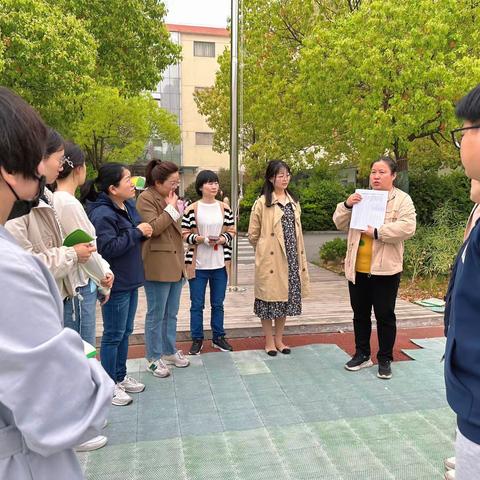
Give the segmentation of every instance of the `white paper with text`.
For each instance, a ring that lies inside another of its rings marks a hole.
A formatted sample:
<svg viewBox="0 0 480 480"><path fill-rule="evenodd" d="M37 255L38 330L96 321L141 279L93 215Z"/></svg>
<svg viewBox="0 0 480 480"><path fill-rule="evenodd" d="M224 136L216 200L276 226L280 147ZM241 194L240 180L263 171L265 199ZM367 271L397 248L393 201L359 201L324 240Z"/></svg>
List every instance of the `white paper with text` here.
<svg viewBox="0 0 480 480"><path fill-rule="evenodd" d="M378 190L356 189L355 193L359 193L362 197L362 200L353 206L350 227L353 229L366 230L369 225L375 228L379 228L383 225L384 221L388 196L388 191Z"/></svg>

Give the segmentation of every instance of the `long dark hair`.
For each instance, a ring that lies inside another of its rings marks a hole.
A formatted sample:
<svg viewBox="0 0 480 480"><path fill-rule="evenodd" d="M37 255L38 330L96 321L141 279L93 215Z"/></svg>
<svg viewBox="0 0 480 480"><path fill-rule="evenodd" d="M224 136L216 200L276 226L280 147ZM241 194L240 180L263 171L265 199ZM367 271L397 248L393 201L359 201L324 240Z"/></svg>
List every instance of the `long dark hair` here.
<svg viewBox="0 0 480 480"><path fill-rule="evenodd" d="M85 164L85 155L81 148L77 145L72 142L65 142L65 148L64 152L65 162L62 171L58 174L58 179L64 179L68 177L73 171L77 167L79 167Z"/></svg>
<svg viewBox="0 0 480 480"><path fill-rule="evenodd" d="M80 200L83 204L87 201L95 201L98 197L99 193L102 192L108 195L110 186L118 187L119 184L124 175L125 165L118 163L106 163L100 167L97 178L94 180L89 180L80 188Z"/></svg>
<svg viewBox="0 0 480 480"><path fill-rule="evenodd" d="M167 180L170 175L179 171L178 166L174 163L169 161L151 160L146 167L146 186L149 187L154 186L156 181L158 181L163 184Z"/></svg>
<svg viewBox="0 0 480 480"><path fill-rule="evenodd" d="M290 173L291 175L290 166L283 161L279 160L273 160L268 163L265 173L265 180L262 188L261 195L265 195L266 202L266 206L269 207L272 205L272 194L274 190L274 186L270 180L272 177L276 177L281 169L285 169L289 175ZM286 191L291 197L296 203L297 201L296 197L287 187Z"/></svg>

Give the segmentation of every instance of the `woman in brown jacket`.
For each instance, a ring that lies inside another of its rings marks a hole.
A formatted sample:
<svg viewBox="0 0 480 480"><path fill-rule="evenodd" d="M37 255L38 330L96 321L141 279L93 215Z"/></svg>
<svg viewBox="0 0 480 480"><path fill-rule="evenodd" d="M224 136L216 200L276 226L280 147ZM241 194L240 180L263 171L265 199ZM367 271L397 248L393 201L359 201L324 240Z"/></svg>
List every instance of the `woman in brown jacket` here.
<svg viewBox="0 0 480 480"><path fill-rule="evenodd" d="M152 160L146 167L146 190L139 195L136 207L143 221L149 223L153 230L152 236L144 242L142 252L146 280L144 285L147 301L147 311L145 325L145 339L147 366L149 371L156 377L165 377L171 374L167 366L185 367L190 364L180 349L176 350L176 326L181 292L185 276L182 232L179 224L180 214L176 207L178 198L175 192L179 184L179 173L177 165L171 162Z"/></svg>
<svg viewBox="0 0 480 480"><path fill-rule="evenodd" d="M300 205L288 189L291 176L289 167L285 162L275 160L268 163L261 197L255 203L252 209L248 232L249 241L255 247L255 295L254 312L261 320L266 340L265 349L268 355L275 356L278 351L284 354L290 354L290 348L283 343L283 333L287 316L301 315L301 301L303 296L308 295L309 281L300 216L301 212ZM273 335L272 320L275 320L275 336Z"/></svg>
<svg viewBox="0 0 480 480"><path fill-rule="evenodd" d="M416 227L416 214L414 205L408 194L394 187L393 183L396 177L397 165L393 159L385 156L371 164L370 183L373 190L389 191L384 222L379 229L369 226L366 232L350 228L350 224L353 206L362 200L361 195L356 192L349 196L346 201L338 204L332 219L338 229L348 231L347 252L345 263L345 275L349 283L350 302L354 313L353 319L356 348L356 354L345 365L346 370L355 371L374 365L370 359L371 313L373 307L377 323L377 333L379 342L378 361L378 378L388 379L392 376L391 365L396 334L395 304L403 265L403 242L414 235Z"/></svg>

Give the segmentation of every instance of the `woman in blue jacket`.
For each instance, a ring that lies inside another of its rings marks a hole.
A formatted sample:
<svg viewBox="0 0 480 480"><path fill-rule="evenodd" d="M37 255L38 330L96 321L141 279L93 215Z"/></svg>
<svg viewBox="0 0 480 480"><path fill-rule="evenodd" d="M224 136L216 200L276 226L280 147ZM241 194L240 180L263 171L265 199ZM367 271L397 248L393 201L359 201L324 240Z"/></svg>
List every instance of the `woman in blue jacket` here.
<svg viewBox="0 0 480 480"><path fill-rule="evenodd" d="M120 406L127 405L133 401L127 393L137 393L143 391L145 386L127 374L126 361L127 363L129 337L132 332L138 301L138 288L144 284L144 273L141 252L142 241L152 235L152 227L147 223L142 223L134 204L135 192L130 172L125 166L115 163L107 163L100 168L96 180L85 183L82 193L82 201L87 201L87 213L96 231L98 252L109 263L115 278L109 301L102 306L104 330L101 342L101 364L115 382L115 390L112 404Z"/></svg>

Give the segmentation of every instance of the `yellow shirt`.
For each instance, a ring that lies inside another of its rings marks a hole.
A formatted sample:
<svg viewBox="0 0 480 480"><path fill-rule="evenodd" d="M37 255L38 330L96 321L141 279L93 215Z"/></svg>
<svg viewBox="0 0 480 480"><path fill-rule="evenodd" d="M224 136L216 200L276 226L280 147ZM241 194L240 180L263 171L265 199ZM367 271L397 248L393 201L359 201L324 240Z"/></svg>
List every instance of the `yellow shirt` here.
<svg viewBox="0 0 480 480"><path fill-rule="evenodd" d="M363 273L370 273L372 256L373 240L371 237L365 234L362 234L360 240L356 260L355 271Z"/></svg>

